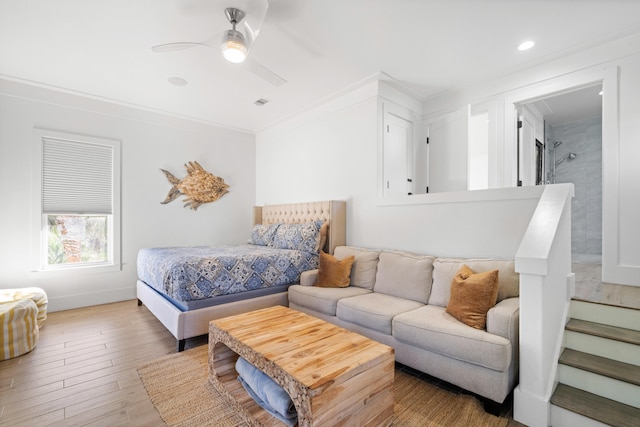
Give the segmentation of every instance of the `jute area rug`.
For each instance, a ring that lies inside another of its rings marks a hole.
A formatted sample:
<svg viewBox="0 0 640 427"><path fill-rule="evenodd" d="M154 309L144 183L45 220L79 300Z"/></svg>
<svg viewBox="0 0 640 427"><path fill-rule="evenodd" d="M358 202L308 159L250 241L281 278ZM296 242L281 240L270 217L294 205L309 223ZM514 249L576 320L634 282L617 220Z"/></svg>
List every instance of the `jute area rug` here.
<svg viewBox="0 0 640 427"><path fill-rule="evenodd" d="M199 426L232 427L245 425L226 401L208 382L208 346L204 345L183 352L174 354L146 363L138 368L138 372L154 406L168 426ZM394 384L395 405L393 425L405 427L446 426L504 427L509 423L507 419L494 416L485 412L481 403L474 396L456 394L441 389L406 373L396 370Z"/></svg>

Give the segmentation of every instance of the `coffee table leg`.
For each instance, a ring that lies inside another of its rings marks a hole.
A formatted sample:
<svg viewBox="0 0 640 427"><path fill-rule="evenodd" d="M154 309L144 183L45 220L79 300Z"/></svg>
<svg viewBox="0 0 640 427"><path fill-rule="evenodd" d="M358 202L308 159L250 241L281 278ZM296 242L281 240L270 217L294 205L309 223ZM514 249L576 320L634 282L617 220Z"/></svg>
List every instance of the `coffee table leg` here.
<svg viewBox="0 0 640 427"><path fill-rule="evenodd" d="M230 404L234 406L243 420L250 425L268 425L253 418L250 413L239 400L239 398L245 401L252 400L237 380L237 374L235 366L239 353L249 361L268 375L286 391L292 399L298 415L298 427L312 426L312 415L310 405L310 400L304 387L289 377L275 365L258 356L249 349L243 347L238 354L224 342L220 341L218 335L210 332L209 345L209 381L218 392L225 397ZM281 425L278 419L272 417L275 425ZM235 343L229 343L233 348Z"/></svg>

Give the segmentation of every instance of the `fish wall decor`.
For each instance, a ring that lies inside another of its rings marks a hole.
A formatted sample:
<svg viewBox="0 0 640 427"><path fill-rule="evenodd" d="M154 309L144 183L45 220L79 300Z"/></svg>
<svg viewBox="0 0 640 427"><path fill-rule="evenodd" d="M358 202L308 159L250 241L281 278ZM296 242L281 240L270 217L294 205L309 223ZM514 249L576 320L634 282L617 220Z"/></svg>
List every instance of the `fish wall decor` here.
<svg viewBox="0 0 640 427"><path fill-rule="evenodd" d="M166 204L174 200L181 195L188 196L184 199L185 203L184 206L196 210L201 204L216 201L228 192L229 185L225 183L223 178L218 177L204 170L198 162L194 161L184 165L187 170L187 176L180 180L167 170L161 169L164 173L169 181L173 186L162 204Z"/></svg>

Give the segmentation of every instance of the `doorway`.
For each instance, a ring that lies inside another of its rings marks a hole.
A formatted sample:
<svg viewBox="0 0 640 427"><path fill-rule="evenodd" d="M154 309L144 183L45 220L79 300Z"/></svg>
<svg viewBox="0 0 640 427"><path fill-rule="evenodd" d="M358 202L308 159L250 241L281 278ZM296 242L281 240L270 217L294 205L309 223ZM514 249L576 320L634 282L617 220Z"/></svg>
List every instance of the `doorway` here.
<svg viewBox="0 0 640 427"><path fill-rule="evenodd" d="M601 286L602 264L602 169L602 83L565 93L544 98L526 104L526 109L532 112L535 117L542 120L542 146L543 158L542 163L544 184L565 183L574 183L575 195L572 201L571 220L571 237L572 269L576 276L576 296L580 298L591 299Z"/></svg>
<svg viewBox="0 0 640 427"><path fill-rule="evenodd" d="M602 248L602 104L601 97L602 85L600 84L535 101L530 107L539 111L543 119L545 156L544 167L545 183L573 183L575 187L575 196L572 203L572 255L575 260L601 262Z"/></svg>

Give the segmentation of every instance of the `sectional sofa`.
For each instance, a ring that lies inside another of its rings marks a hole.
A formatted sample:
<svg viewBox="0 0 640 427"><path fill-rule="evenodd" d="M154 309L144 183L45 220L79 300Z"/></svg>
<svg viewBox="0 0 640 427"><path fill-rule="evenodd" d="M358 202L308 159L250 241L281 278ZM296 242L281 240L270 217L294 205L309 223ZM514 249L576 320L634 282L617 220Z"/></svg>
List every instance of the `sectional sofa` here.
<svg viewBox="0 0 640 427"><path fill-rule="evenodd" d="M499 403L503 402L516 385L518 374L519 275L514 271L514 262L509 260L444 258L396 251L339 246L335 249L334 256L338 261L354 256L347 287L314 287L319 270L303 272L300 284L291 286L288 291L289 306L394 347L396 361L458 386ZM447 312L452 281L463 264L477 273L498 270L497 302L486 312L486 328L480 329L469 326Z"/></svg>

